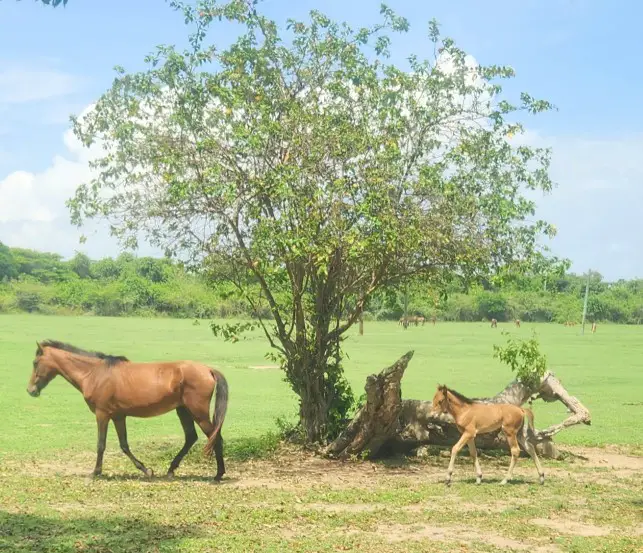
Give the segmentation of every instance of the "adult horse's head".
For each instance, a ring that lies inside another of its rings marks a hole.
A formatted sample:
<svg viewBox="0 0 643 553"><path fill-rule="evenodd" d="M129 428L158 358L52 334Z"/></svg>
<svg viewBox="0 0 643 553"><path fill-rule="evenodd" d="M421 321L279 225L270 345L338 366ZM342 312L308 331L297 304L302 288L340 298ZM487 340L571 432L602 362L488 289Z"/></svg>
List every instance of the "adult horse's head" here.
<svg viewBox="0 0 643 553"><path fill-rule="evenodd" d="M438 414L444 413L448 413L448 398L447 394L448 390L446 385L438 385L437 390L433 398L432 403L432 412Z"/></svg>
<svg viewBox="0 0 643 553"><path fill-rule="evenodd" d="M42 389L44 389L47 385L58 373L56 368L49 362L41 344L37 341L37 349L34 361L33 362L33 370L28 384L27 391L32 397L38 397Z"/></svg>

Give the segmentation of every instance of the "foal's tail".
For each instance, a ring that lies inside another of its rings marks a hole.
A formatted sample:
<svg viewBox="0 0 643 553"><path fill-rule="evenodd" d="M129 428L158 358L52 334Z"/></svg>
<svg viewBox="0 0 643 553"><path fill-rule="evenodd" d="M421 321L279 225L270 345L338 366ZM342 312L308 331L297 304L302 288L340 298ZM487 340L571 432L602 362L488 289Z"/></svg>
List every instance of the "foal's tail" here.
<svg viewBox="0 0 643 553"><path fill-rule="evenodd" d="M213 420L214 430L210 436L204 449L205 455L211 455L214 447L215 442L219 434L224 421L227 409L228 397L228 384L223 374L217 370L211 368L211 373L215 379L216 385L215 408L214 406Z"/></svg>
<svg viewBox="0 0 643 553"><path fill-rule="evenodd" d="M525 433L525 438L529 434L533 436L535 433L534 419L534 415L532 410L528 408L522 408L525 413L527 417L528 425L528 429ZM524 421L523 424L524 426Z"/></svg>

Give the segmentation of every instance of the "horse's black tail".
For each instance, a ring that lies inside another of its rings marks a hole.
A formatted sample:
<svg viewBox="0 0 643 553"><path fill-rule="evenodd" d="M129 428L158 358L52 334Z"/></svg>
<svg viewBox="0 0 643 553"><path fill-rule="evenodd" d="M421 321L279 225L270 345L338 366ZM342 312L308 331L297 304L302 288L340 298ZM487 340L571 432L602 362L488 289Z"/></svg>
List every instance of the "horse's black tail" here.
<svg viewBox="0 0 643 553"><path fill-rule="evenodd" d="M211 372L216 382L216 392L213 419L214 430L208 439L208 441L204 449L205 455L211 455L214 448L215 442L219 434L224 421L227 409L228 397L228 385L227 381L222 373L215 369L211 369Z"/></svg>

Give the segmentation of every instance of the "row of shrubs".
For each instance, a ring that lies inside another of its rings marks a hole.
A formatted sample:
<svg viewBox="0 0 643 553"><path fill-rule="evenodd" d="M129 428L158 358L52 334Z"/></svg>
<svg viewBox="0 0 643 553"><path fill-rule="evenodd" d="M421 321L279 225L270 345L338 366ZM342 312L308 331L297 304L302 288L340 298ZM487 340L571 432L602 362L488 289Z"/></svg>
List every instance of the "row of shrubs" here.
<svg viewBox="0 0 643 553"><path fill-rule="evenodd" d="M246 304L228 291L225 285L210 287L197 278L186 276L156 283L132 275L119 280L101 281L77 279L46 285L29 278L0 284L0 313L19 312L50 314L75 314L88 313L101 316L148 316L153 315L183 318L239 318L251 316ZM409 298L409 312L448 321L475 321L495 319L502 321L517 319L536 322L555 322L578 321L582 312L582 299L573 295L529 291L495 292L484 291L470 294L457 293L451 294L437 306L420 295ZM640 324L643 320L643 301L637 297L621 297L608 291L589 297L587 317L591 320L630 324ZM383 306L374 301L365 315L370 320L397 320L403 313L401 302ZM270 314L265 311L261 315L266 317Z"/></svg>
<svg viewBox="0 0 643 553"><path fill-rule="evenodd" d="M57 254L8 247L0 242L0 312L87 313L103 316L156 315L186 318L243 318L251 315L246 304L238 298L231 285L224 283L210 283L168 259L135 256L125 253L113 258L93 260L80 252L67 261ZM370 301L365 317L377 320L399 320L407 302L410 313L451 321L509 320L518 318L525 321L544 322L578 321L581 316L585 289L589 284L588 320L633 324L643 323L643 280L605 282L599 273L592 272L586 276L567 274L548 278L537 275L519 275L499 289L472 288L466 293L462 284L453 283L446 298L439 300L420 284L407 287L405 299L399 289L380 290ZM269 317L267 309L263 308L262 317Z"/></svg>

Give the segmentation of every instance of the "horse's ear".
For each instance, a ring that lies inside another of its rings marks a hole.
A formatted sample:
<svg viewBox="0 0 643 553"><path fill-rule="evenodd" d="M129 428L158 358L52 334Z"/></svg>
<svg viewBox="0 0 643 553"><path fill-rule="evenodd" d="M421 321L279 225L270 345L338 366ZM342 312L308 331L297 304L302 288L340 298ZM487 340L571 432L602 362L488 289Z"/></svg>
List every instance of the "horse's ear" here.
<svg viewBox="0 0 643 553"><path fill-rule="evenodd" d="M41 353L43 352L40 342L36 341L37 347L37 355L43 354Z"/></svg>

